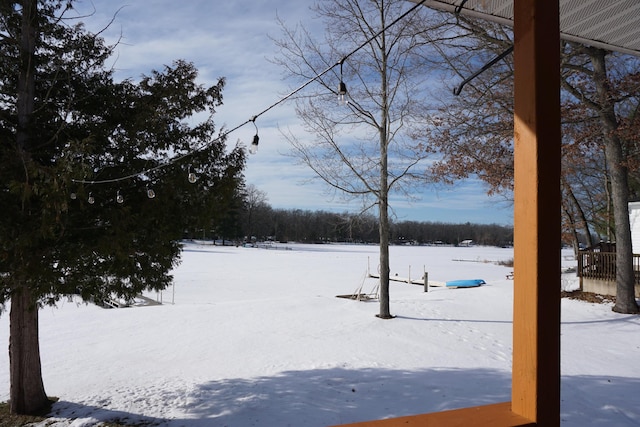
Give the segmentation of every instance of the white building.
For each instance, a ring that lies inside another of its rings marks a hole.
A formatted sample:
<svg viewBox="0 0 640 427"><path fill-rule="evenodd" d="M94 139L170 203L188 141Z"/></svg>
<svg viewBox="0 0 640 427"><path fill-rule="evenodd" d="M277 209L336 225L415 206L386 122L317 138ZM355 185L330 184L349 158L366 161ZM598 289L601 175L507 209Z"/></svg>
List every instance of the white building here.
<svg viewBox="0 0 640 427"><path fill-rule="evenodd" d="M628 204L630 224L631 233L632 249L634 254L640 254L640 202L631 202Z"/></svg>

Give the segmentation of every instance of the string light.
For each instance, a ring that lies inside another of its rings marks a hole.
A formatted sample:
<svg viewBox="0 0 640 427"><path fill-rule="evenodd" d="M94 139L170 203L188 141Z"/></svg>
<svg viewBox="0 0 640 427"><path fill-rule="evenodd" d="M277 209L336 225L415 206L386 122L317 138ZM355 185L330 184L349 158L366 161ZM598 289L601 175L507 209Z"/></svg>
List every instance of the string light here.
<svg viewBox="0 0 640 427"><path fill-rule="evenodd" d="M346 85L343 80L343 68L344 58L339 62L340 66L340 81L338 89L338 98L340 103L345 105L348 103L347 94L347 90Z"/></svg>
<svg viewBox="0 0 640 427"><path fill-rule="evenodd" d="M95 203L95 198L93 197L91 192L90 192L88 197L87 202L92 205L93 204Z"/></svg>
<svg viewBox="0 0 640 427"><path fill-rule="evenodd" d="M251 122L255 123L256 119L267 112L285 102L314 82L320 79L326 74L339 65L340 67L340 82L338 88L338 95L341 102L347 103L347 90L346 85L342 79L342 70L343 62L351 56L368 45L375 39L387 30L396 24L425 3L427 0L421 0L405 12L365 41L346 55L338 62L328 67L323 71L317 74L292 91L264 109L249 119L225 132L218 137L209 142L203 144L181 155L174 157L166 162L147 169L119 177L115 178L100 180L70 179L73 183L94 185L101 184L116 183L149 174L149 173L172 165L209 147L213 144L225 139L227 136ZM250 153L255 154L257 151L259 139L256 125L256 133L249 149ZM190 171L188 177L189 183L195 183L198 177ZM118 190L118 195L116 199L118 203L123 203L124 200ZM71 198L74 199L78 196L71 192ZM91 194L88 198L92 199ZM149 190L154 194L153 190ZM148 191L147 196L150 197Z"/></svg>
<svg viewBox="0 0 640 427"><path fill-rule="evenodd" d="M156 195L154 190L147 185L146 191L147 195L148 198L151 199L155 198Z"/></svg>
<svg viewBox="0 0 640 427"><path fill-rule="evenodd" d="M259 137L256 133L254 136L249 150L250 154L256 154L258 150Z"/></svg>
<svg viewBox="0 0 640 427"><path fill-rule="evenodd" d="M257 126L255 123L257 116L254 116L251 120L256 130L256 133L253 138L251 145L249 149L250 154L256 154L258 150L258 145L259 141L258 130Z"/></svg>
<svg viewBox="0 0 640 427"><path fill-rule="evenodd" d="M124 198L123 197L120 193L120 189L119 191L118 189L116 197L116 201L118 204L122 204L124 202Z"/></svg>
<svg viewBox="0 0 640 427"><path fill-rule="evenodd" d="M191 167L189 167L188 177L188 181L192 184L193 184L197 181L197 177L196 174L191 171Z"/></svg>

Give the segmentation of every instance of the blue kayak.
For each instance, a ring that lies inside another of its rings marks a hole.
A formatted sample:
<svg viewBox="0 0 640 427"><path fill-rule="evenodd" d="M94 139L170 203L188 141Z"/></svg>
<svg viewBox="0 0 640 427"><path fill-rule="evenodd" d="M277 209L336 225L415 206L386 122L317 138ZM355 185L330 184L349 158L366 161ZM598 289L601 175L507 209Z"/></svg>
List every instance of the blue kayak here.
<svg viewBox="0 0 640 427"><path fill-rule="evenodd" d="M459 280L447 281L446 283L446 287L453 288L460 288L477 287L487 283L484 280L480 279L469 279L467 280Z"/></svg>

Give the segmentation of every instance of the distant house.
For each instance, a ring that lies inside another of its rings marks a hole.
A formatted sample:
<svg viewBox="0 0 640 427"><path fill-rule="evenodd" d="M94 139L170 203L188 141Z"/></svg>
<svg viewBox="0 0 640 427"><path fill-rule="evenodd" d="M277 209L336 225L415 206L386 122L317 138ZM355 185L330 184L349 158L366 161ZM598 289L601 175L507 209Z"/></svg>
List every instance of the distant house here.
<svg viewBox="0 0 640 427"><path fill-rule="evenodd" d="M459 246L465 247L469 247L473 245L473 240L469 239L468 240L464 240L459 243Z"/></svg>
<svg viewBox="0 0 640 427"><path fill-rule="evenodd" d="M603 295L615 296L617 288L616 283L616 256L615 243L605 242L601 242L593 247L584 249L579 251L578 264L578 273L582 290ZM633 268L635 272L635 295L640 298L640 202L632 202L628 203L633 255Z"/></svg>

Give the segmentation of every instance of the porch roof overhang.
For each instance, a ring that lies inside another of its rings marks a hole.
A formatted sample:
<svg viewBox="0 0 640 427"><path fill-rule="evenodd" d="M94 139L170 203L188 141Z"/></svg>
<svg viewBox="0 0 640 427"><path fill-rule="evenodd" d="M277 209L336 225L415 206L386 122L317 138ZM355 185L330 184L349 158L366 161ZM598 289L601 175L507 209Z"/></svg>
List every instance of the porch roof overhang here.
<svg viewBox="0 0 640 427"><path fill-rule="evenodd" d="M636 0L559 0L560 16L560 35L561 39L567 40L622 53L640 56L640 1ZM513 26L514 9L513 0L425 0L423 4L428 7L472 17L480 18L510 26ZM410 0L417 4L421 0Z"/></svg>

